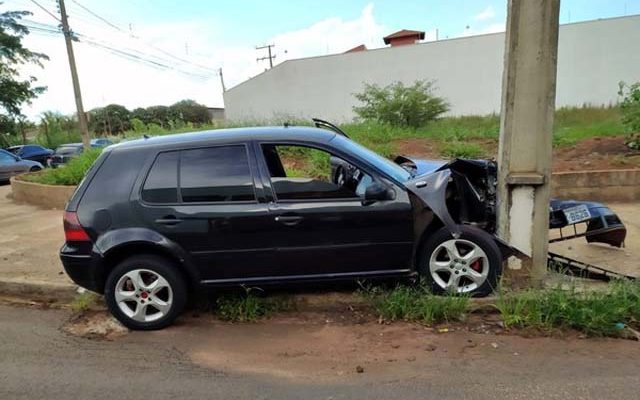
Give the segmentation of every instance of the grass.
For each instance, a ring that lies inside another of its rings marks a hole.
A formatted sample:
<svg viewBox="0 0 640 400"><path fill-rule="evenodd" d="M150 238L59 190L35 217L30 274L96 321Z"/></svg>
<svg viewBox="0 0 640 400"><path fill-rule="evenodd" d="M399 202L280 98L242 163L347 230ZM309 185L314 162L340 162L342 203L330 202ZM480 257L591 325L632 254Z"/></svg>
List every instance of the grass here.
<svg viewBox="0 0 640 400"><path fill-rule="evenodd" d="M377 287L363 287L361 293L370 303L376 312L384 319L390 321L399 320L417 322L429 325L460 320L464 320L469 308L469 299L465 296L437 296L431 293L425 285L408 286L400 285L388 290Z"/></svg>
<svg viewBox="0 0 640 400"><path fill-rule="evenodd" d="M561 329L574 329L590 336L619 336L621 326L639 327L640 317L640 284L632 282L621 281L611 283L606 291L579 293L575 289L567 290L554 289L544 290L531 290L520 292L501 294L495 304L502 317L506 327L531 328L544 330Z"/></svg>
<svg viewBox="0 0 640 400"><path fill-rule="evenodd" d="M98 302L100 296L92 292L87 291L80 294L76 295L70 304L72 311L77 312L81 312L89 310L93 306Z"/></svg>
<svg viewBox="0 0 640 400"><path fill-rule="evenodd" d="M223 295L216 300L215 309L215 313L221 320L236 322L252 322L278 311L284 311L292 308L292 304L285 299L278 297L263 297L256 294L256 289L250 288L245 288L245 292L241 294L235 293Z"/></svg>
<svg viewBox="0 0 640 400"><path fill-rule="evenodd" d="M37 173L24 175L24 179L31 182L53 185L67 185L71 186L79 184L86 173L101 153L101 149L91 149L85 151L77 157L69 161L65 166L54 169L46 169Z"/></svg>
<svg viewBox="0 0 640 400"><path fill-rule="evenodd" d="M485 150L479 145L474 143L454 141L452 142L447 142L442 145L441 150L442 155L452 158L479 158L485 155Z"/></svg>

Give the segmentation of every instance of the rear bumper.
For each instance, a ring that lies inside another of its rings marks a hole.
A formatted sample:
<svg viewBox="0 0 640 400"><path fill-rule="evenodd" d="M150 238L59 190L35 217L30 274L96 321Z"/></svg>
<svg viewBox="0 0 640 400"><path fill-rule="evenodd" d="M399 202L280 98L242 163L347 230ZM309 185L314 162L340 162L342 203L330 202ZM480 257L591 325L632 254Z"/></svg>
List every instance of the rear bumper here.
<svg viewBox="0 0 640 400"><path fill-rule="evenodd" d="M65 242L60 251L60 258L66 273L75 283L84 288L99 293L103 293L105 280L104 273L104 268L101 255L92 250L88 252Z"/></svg>

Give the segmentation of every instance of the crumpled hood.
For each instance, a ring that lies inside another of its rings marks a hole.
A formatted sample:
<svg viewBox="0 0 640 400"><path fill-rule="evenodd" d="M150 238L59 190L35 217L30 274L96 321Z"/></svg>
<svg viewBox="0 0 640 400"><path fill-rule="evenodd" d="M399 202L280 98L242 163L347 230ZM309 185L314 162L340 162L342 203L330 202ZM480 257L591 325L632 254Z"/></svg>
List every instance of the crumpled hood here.
<svg viewBox="0 0 640 400"><path fill-rule="evenodd" d="M416 169L416 175L422 175L432 173L450 162L449 160L427 160L417 159L405 156L397 156L394 160L394 162L400 165L407 162L415 165Z"/></svg>

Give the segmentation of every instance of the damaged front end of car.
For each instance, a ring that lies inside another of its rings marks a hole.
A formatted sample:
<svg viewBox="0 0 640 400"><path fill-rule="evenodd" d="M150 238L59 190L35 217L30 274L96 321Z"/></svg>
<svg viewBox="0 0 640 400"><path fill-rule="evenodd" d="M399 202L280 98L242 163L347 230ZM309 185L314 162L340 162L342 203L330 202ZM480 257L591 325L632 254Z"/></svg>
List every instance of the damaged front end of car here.
<svg viewBox="0 0 640 400"><path fill-rule="evenodd" d="M490 160L456 159L450 162L417 160L402 156L393 160L411 172L414 178L407 183L407 188L421 199L454 235L457 225L474 225L494 235L496 231L497 189L497 164ZM549 227L552 231L550 242L554 242L584 237L589 243L596 242L608 244L617 247L623 246L626 235L626 228L620 219L611 209L600 203L584 201L552 199L550 203ZM499 241L502 251L508 253L505 242ZM509 247L512 251L510 255L518 251Z"/></svg>

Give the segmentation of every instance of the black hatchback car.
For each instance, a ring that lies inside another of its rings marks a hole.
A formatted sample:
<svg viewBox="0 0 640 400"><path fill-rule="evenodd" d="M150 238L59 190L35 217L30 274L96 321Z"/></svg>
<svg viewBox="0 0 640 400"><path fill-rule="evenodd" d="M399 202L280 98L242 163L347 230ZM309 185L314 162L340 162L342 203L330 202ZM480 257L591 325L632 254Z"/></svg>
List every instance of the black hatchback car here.
<svg viewBox="0 0 640 400"><path fill-rule="evenodd" d="M157 329L168 325L180 314L191 291L207 287L368 278L423 276L432 286L434 291L486 295L492 291L501 273L503 257L510 255L509 248L479 225L462 224L459 211L449 213L447 203L455 196L451 170L444 169L420 176L348 139L338 130L286 126L207 131L135 140L106 148L69 201L64 216L66 242L59 253L68 275L82 287L104 294L111 313L125 325L134 329ZM318 166L311 175L302 173L290 159L290 154L313 154ZM336 177L336 165L350 172Z"/></svg>

